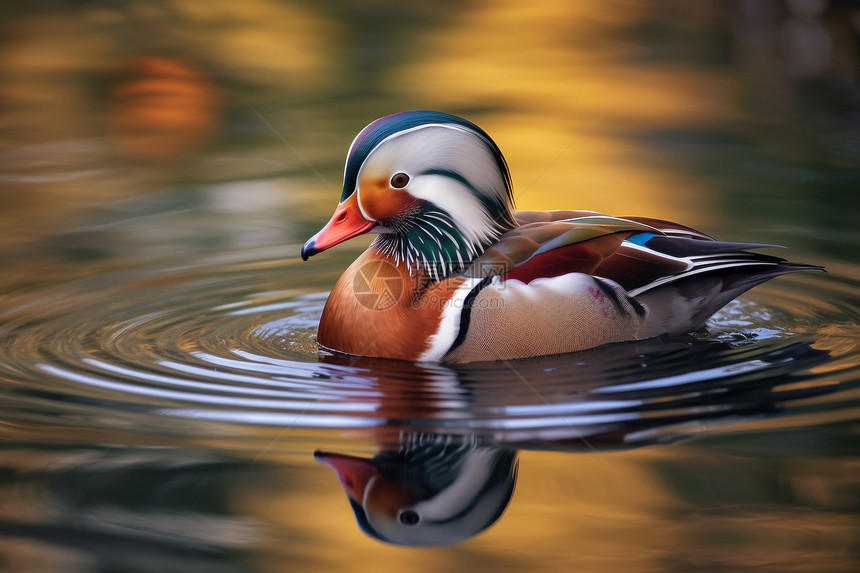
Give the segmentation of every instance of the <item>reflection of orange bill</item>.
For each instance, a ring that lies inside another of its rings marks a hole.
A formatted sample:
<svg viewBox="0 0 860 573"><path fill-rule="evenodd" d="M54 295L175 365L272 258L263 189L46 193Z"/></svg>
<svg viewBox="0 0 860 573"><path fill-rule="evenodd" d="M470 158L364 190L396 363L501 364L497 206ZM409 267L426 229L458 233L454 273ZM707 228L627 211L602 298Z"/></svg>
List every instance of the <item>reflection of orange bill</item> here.
<svg viewBox="0 0 860 573"><path fill-rule="evenodd" d="M314 454L315 459L331 467L336 473L341 483L351 498L360 503L363 499L366 486L372 477L378 475L378 470L371 460L363 458L333 453L318 452Z"/></svg>

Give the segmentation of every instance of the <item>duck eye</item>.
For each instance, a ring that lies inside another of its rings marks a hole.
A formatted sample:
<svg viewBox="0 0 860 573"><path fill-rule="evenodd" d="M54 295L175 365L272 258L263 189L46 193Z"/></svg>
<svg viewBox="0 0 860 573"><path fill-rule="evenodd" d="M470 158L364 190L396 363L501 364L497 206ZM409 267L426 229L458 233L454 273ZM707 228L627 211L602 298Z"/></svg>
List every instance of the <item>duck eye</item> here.
<svg viewBox="0 0 860 573"><path fill-rule="evenodd" d="M415 511L411 510L406 510L401 512L398 517L399 521L404 525L416 525L420 520L420 516Z"/></svg>
<svg viewBox="0 0 860 573"><path fill-rule="evenodd" d="M409 181L409 177L406 173L398 172L392 176L390 183L393 188L399 189L405 187Z"/></svg>

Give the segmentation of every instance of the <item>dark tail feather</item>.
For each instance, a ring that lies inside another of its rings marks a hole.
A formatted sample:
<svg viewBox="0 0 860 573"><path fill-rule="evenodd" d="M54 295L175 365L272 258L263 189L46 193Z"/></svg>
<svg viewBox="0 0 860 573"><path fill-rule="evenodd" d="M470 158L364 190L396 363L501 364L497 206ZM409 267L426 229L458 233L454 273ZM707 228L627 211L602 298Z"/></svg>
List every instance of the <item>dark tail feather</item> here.
<svg viewBox="0 0 860 573"><path fill-rule="evenodd" d="M665 334L683 334L697 330L715 313L732 300L755 286L781 275L799 272L827 272L821 266L790 262L762 255L762 264L724 268L707 271L661 285L635 296L649 311L647 328L643 336L654 336Z"/></svg>
<svg viewBox="0 0 860 573"><path fill-rule="evenodd" d="M799 272L827 272L823 266L780 260L776 265L757 267L743 267L731 270L722 278L727 289L742 289L733 296L738 296L747 290L755 286L778 276Z"/></svg>

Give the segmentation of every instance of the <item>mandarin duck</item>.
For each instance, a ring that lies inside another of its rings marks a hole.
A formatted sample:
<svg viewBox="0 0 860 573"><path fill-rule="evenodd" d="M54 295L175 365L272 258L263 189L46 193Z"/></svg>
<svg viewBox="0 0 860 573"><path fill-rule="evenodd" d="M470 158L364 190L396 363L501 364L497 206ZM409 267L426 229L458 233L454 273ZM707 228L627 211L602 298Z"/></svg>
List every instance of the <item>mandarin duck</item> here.
<svg viewBox="0 0 860 573"><path fill-rule="evenodd" d="M639 217L614 217L588 211L514 211L510 172L500 149L480 127L459 117L436 111L407 111L383 117L367 125L352 142L346 159L342 196L331 220L301 247L303 260L364 232L378 235L369 247L342 275L329 295L320 320L317 338L319 346L341 353L415 361L464 362L505 360L577 351L610 343L693 332L728 302L759 283L786 273L824 269L748 251L772 245L718 241L691 228L661 220Z"/></svg>
<svg viewBox="0 0 860 573"><path fill-rule="evenodd" d="M475 535L495 523L509 503L515 486L517 471L517 458L515 450L479 444L476 440L456 440L449 436L430 434L407 435L398 451L382 451L372 459L334 453L316 452L315 458L333 469L345 490L359 527L370 537L393 544L416 546L451 545Z"/></svg>

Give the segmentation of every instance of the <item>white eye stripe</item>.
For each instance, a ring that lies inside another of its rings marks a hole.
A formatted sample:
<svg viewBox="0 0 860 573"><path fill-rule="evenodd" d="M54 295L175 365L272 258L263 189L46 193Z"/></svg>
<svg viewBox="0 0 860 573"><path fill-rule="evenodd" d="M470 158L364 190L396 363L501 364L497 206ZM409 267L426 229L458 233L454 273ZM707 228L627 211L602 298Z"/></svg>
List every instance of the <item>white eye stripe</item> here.
<svg viewBox="0 0 860 573"><path fill-rule="evenodd" d="M480 138L480 134L477 133L460 126L447 124L435 123L424 124L403 130L388 136L381 141L368 153L357 172L357 182L361 177L361 175L367 162L374 154L378 149L388 142L399 137L424 129L435 127L449 129L467 133L472 133ZM352 152L352 144L347 155L348 159Z"/></svg>

